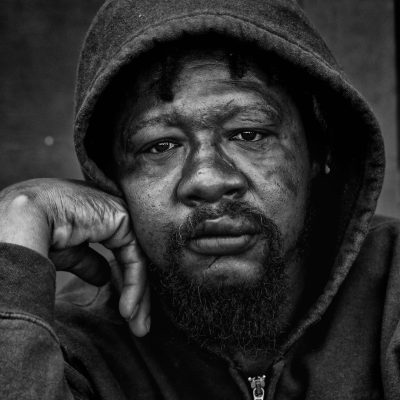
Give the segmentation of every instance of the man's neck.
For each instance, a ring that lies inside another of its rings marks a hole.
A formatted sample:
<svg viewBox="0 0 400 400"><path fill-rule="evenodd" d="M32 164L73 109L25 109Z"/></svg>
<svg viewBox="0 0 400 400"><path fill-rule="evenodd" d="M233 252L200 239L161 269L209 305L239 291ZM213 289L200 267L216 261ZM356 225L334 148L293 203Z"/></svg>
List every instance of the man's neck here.
<svg viewBox="0 0 400 400"><path fill-rule="evenodd" d="M266 373L269 368L274 360L275 354L268 352L262 353L264 354L258 356L247 354L241 352L237 352L232 358L236 366L241 370L243 374L249 377L261 375Z"/></svg>
<svg viewBox="0 0 400 400"><path fill-rule="evenodd" d="M282 311L285 315L282 315L283 326L285 327L283 336L286 336L293 328L298 316L300 300L302 298L304 287L304 274L303 272L304 266L303 262L298 259L287 265L287 274L289 278L289 285L288 290L290 294L288 297L286 305ZM263 352L260 351L255 354L254 352L238 351L234 349L230 352L231 356L230 357L244 374L248 376L252 376L265 374L265 373L271 365L279 350L279 347L275 350L267 350ZM281 339L283 338L278 338L278 343Z"/></svg>

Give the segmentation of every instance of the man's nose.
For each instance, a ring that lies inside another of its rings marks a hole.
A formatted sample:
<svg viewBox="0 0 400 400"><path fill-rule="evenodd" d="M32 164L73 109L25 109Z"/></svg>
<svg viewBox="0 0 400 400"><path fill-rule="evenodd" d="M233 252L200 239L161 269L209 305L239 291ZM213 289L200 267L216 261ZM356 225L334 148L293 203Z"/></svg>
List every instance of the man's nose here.
<svg viewBox="0 0 400 400"><path fill-rule="evenodd" d="M224 199L236 199L242 197L248 188L247 180L243 173L239 171L231 160L214 146L210 145L205 148L199 149L193 154L189 155L184 166L182 176L177 189L177 195L180 201L189 206L196 206L205 203L214 203Z"/></svg>

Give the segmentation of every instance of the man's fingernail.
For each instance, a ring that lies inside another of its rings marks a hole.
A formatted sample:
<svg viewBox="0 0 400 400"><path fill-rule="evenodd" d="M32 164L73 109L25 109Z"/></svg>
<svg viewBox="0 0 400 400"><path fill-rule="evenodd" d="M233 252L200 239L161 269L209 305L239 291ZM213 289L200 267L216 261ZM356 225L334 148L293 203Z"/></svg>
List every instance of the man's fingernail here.
<svg viewBox="0 0 400 400"><path fill-rule="evenodd" d="M132 320L135 316L139 308L139 304L137 304L134 308L129 318L128 319L128 320Z"/></svg>
<svg viewBox="0 0 400 400"><path fill-rule="evenodd" d="M146 318L145 324L147 332L151 331L150 330L151 324L151 318L150 316Z"/></svg>

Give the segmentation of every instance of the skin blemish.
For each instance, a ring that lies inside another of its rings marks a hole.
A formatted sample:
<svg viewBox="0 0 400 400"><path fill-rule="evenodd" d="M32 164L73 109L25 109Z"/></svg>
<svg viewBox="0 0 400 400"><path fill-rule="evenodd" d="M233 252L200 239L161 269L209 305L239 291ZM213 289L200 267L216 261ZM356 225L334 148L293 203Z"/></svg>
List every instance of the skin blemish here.
<svg viewBox="0 0 400 400"><path fill-rule="evenodd" d="M295 164L297 160L295 153L290 149L289 149L286 147L282 147L283 156L286 163L289 164L295 165Z"/></svg>
<svg viewBox="0 0 400 400"><path fill-rule="evenodd" d="M286 166L279 165L267 171L264 175L265 178L269 180L274 180L275 184L277 184L284 193L284 197L292 197L297 198L299 191L299 184L298 179L295 179L296 171L290 167Z"/></svg>
<svg viewBox="0 0 400 400"><path fill-rule="evenodd" d="M219 257L215 257L205 269L207 270L207 269L211 268L212 265L217 261Z"/></svg>

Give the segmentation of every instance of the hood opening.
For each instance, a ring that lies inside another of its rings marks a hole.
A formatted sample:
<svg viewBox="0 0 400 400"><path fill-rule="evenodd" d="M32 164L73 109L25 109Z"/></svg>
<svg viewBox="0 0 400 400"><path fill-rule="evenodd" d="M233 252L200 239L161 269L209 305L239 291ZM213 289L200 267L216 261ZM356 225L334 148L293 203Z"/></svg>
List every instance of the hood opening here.
<svg viewBox="0 0 400 400"><path fill-rule="evenodd" d="M321 286L312 294L311 307L305 306L306 312L282 349L282 353L286 352L309 326L316 323L328 307L346 276L358 253L369 227L369 222L375 210L383 179L384 167L383 145L379 127L374 115L361 95L354 89L340 70L320 37L307 22L295 3L290 1L263 1L251 0L244 11L242 2L223 2L222 9L198 9L199 0L191 0L162 3L163 11L157 10L156 17L139 18L142 14L130 8L140 4L135 2L110 0L103 8L91 27L82 52L78 76L75 131L76 151L86 178L111 194L122 195L114 181L111 155L112 131L112 119L105 118L110 107L109 102L123 74L139 60L162 43L171 42L182 39L188 32L193 36L211 32L218 36L227 37L238 43L253 46L266 55L275 57L292 72L317 100L318 108L327 129L326 133L331 150L330 174L319 182L320 225L317 234L321 248L315 248L315 269L320 268L320 277L309 273L309 281L321 280ZM105 38L104 27L112 24L113 19L122 16L123 24L113 26L114 32ZM258 3L253 10L250 3Z"/></svg>

